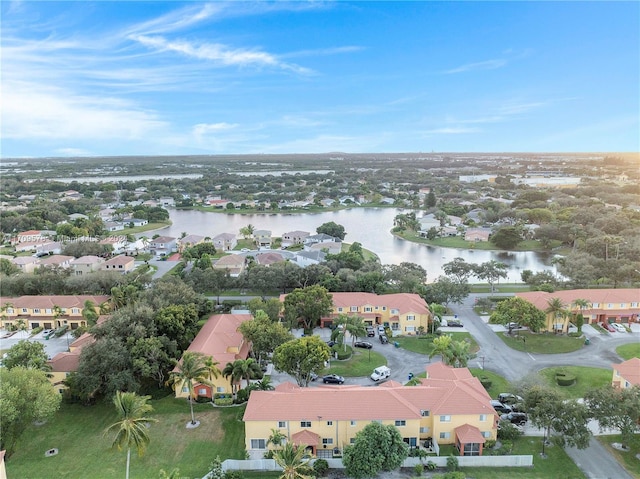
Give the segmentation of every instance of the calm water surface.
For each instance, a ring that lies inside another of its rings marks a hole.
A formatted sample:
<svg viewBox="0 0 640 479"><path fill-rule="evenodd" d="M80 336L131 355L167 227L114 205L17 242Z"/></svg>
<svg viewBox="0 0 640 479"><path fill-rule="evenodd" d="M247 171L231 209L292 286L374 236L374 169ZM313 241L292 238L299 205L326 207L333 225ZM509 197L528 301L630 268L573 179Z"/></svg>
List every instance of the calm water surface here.
<svg viewBox="0 0 640 479"><path fill-rule="evenodd" d="M345 241L349 243L358 242L378 255L382 264L398 264L402 262L418 263L428 271L428 281L433 281L442 274L442 265L459 256L468 262L479 264L493 259L509 265L507 282L521 282L520 275L522 270L528 269L534 272L550 270L556 273L555 267L550 264L552 255L548 253L528 252L505 252L444 248L404 241L393 236L390 232L395 215L408 211L394 208L355 208L339 211L316 213L292 214L279 213L273 214L262 214L232 215L186 210L170 210L171 226L160 231L161 234L178 237L184 232L212 237L222 233L232 233L238 235L241 228L251 224L256 229L270 230L273 236L281 236L287 232L297 230L305 231L315 234L317 226L332 221L345 227L346 234Z"/></svg>

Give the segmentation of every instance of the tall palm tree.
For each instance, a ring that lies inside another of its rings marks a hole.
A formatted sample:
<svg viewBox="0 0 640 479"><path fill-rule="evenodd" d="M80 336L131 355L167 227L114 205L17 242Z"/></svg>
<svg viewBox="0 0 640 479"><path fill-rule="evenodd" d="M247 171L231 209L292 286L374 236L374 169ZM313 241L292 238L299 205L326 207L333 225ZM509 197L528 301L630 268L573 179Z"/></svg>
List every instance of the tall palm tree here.
<svg viewBox="0 0 640 479"><path fill-rule="evenodd" d="M583 311L592 307L592 303L586 299L576 298L572 303L572 307L577 309L578 312L573 314L576 325L579 333L583 332L582 331L582 327L584 323L584 316L581 315Z"/></svg>
<svg viewBox="0 0 640 479"><path fill-rule="evenodd" d="M342 336L342 340L338 341L344 344L344 348L346 352L346 342L344 341L347 331L350 335L352 340L352 347L355 342L356 338L366 336L366 327L363 318L359 316L342 314L335 319L335 324L343 327L338 329L339 333L338 334Z"/></svg>
<svg viewBox="0 0 640 479"><path fill-rule="evenodd" d="M249 358L245 360L238 360L238 367L241 372L241 376L246 380L246 386L250 386L250 380L260 377L262 372L260 367L256 360L252 358Z"/></svg>
<svg viewBox="0 0 640 479"><path fill-rule="evenodd" d="M88 326L94 326L96 323L99 317L98 313L96 313L95 308L95 304L90 300L86 300L84 303L83 308L81 313L83 317L87 322Z"/></svg>
<svg viewBox="0 0 640 479"><path fill-rule="evenodd" d="M129 479L130 457L131 447L135 447L140 457L144 454L146 447L150 440L147 429L149 423L158 421L145 415L154 409L146 402L152 397L148 396L140 396L131 392L124 392L117 391L113 401L119 418L119 420L105 429L105 435L114 431L117 432L111 445L121 451L125 446L127 450L126 478Z"/></svg>
<svg viewBox="0 0 640 479"><path fill-rule="evenodd" d="M287 442L282 449L278 450L274 455L274 459L279 466L282 467L283 471L279 479L311 479L313 476L304 474L311 469L308 465L310 459L304 459L307 445L303 445L295 446L292 442Z"/></svg>
<svg viewBox="0 0 640 479"><path fill-rule="evenodd" d="M237 360L233 362L228 362L222 371L223 377L229 379L232 387L232 393L235 394L238 383L242 380L242 374L237 364Z"/></svg>
<svg viewBox="0 0 640 479"><path fill-rule="evenodd" d="M202 353L190 351L184 353L181 361L176 366L177 370L171 372L169 382L174 389L178 388L182 389L186 387L188 391L191 416L191 424L196 425L193 409L194 383L197 383L205 385L212 386L212 382L209 379L212 370L206 364L206 358Z"/></svg>
<svg viewBox="0 0 640 479"><path fill-rule="evenodd" d="M556 297L548 300L548 306L545 311L545 313L553 315L554 321L554 327L558 320L564 320L568 313L565 305L560 298Z"/></svg>

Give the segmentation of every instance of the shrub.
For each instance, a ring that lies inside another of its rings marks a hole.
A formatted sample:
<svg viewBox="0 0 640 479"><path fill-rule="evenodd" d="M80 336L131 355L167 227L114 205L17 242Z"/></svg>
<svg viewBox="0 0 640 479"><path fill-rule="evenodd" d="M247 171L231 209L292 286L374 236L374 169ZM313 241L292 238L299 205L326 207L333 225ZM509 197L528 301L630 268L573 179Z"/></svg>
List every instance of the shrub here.
<svg viewBox="0 0 640 479"><path fill-rule="evenodd" d="M271 449L264 453L263 457L266 459L273 459L275 452L275 451Z"/></svg>
<svg viewBox="0 0 640 479"><path fill-rule="evenodd" d="M424 466L421 464L416 464L414 467L414 474L417 476L422 476L422 475L424 471Z"/></svg>
<svg viewBox="0 0 640 479"><path fill-rule="evenodd" d="M523 433L518 428L508 421L500 421L497 433L498 438L502 441L506 441L513 440L519 437Z"/></svg>
<svg viewBox="0 0 640 479"><path fill-rule="evenodd" d="M452 455L447 458L446 464L447 462L447 470L450 471L456 471L459 467L459 463L458 458Z"/></svg>
<svg viewBox="0 0 640 479"><path fill-rule="evenodd" d="M502 440L502 445L501 450L502 448L503 452L507 454L510 453L513 448L513 441L509 440L504 440L503 442Z"/></svg>
<svg viewBox="0 0 640 479"><path fill-rule="evenodd" d="M233 397L232 394L228 393L215 393L214 395L214 399L220 399L231 398Z"/></svg>
<svg viewBox="0 0 640 479"><path fill-rule="evenodd" d="M229 397L230 398L222 398L214 399L214 404L218 406L228 406L233 404L234 402L233 398Z"/></svg>
<svg viewBox="0 0 640 479"><path fill-rule="evenodd" d="M494 447L496 443L496 441L494 440L487 440L484 445L484 449L490 449Z"/></svg>
<svg viewBox="0 0 640 479"><path fill-rule="evenodd" d="M442 477L442 479L465 479L466 476L464 472L458 471L452 471L445 473Z"/></svg>
<svg viewBox="0 0 640 479"><path fill-rule="evenodd" d="M437 466L436 465L433 461L428 461L425 466L425 467L428 471L432 471L436 469Z"/></svg>
<svg viewBox="0 0 640 479"><path fill-rule="evenodd" d="M582 333L578 332L572 332L567 334L569 335L567 336L572 337L581 337L582 335Z"/></svg>
<svg viewBox="0 0 640 479"><path fill-rule="evenodd" d="M57 337L64 335L68 328L68 325L64 325L55 330L54 336Z"/></svg>
<svg viewBox="0 0 640 479"><path fill-rule="evenodd" d="M482 385L485 389L488 389L492 386L492 382L490 378L486 376L480 376L479 379Z"/></svg>
<svg viewBox="0 0 640 479"><path fill-rule="evenodd" d="M244 479L244 477L240 471L226 471L223 477L223 479Z"/></svg>
<svg viewBox="0 0 640 479"><path fill-rule="evenodd" d="M556 373L556 381L559 386L569 386L575 383L577 377L571 374L570 374L563 371L560 371Z"/></svg>
<svg viewBox="0 0 640 479"><path fill-rule="evenodd" d="M245 388L246 389L241 389L237 391L236 398L236 402L239 403L243 403L247 401L249 396L249 391Z"/></svg>
<svg viewBox="0 0 640 479"><path fill-rule="evenodd" d="M555 290L554 286L550 284L542 284L537 287L537 290L549 293L553 293Z"/></svg>
<svg viewBox="0 0 640 479"><path fill-rule="evenodd" d="M329 467L328 462L324 459L316 459L313 464L313 470L316 476L317 477L321 477L325 475L328 471Z"/></svg>
<svg viewBox="0 0 640 479"><path fill-rule="evenodd" d="M352 354L352 349L349 345L348 347L347 345L346 352L344 346L334 345L332 349L333 349L333 352L337 355L337 359L340 360L345 360L350 358Z"/></svg>
<svg viewBox="0 0 640 479"><path fill-rule="evenodd" d="M196 402L199 403L206 403L211 402L211 399L205 396L198 395L196 399Z"/></svg>
<svg viewBox="0 0 640 479"><path fill-rule="evenodd" d="M41 327L37 327L37 328L32 329L30 335L31 333L31 336L35 335L41 332L45 328Z"/></svg>

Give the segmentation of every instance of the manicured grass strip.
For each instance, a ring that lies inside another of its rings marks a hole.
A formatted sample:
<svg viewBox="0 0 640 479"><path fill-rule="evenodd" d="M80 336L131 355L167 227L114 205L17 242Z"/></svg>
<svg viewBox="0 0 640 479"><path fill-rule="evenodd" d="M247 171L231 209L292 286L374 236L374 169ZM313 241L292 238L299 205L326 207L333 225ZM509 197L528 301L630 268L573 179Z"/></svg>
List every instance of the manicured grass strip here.
<svg viewBox="0 0 640 479"><path fill-rule="evenodd" d="M112 438L103 436L104 428L116 421L115 410L110 401L89 407L65 404L52 420L40 427L30 426L23 435L16 452L6 463L8 477L22 477L34 479L91 477L97 479L121 478L125 475L126 453L110 449ZM195 404L196 419L202 422L198 429L188 430L184 427L190 419L189 407L186 401L167 397L160 400L150 401L154 408L153 416L160 421L152 425L149 431L151 441L144 456L140 458L132 452L131 465L131 479L157 477L160 468L168 472L177 467L183 477L203 477L214 457L244 459L244 426L241 420L244 407L214 408L209 404ZM44 452L52 448L59 448L59 455L45 458Z"/></svg>
<svg viewBox="0 0 640 479"><path fill-rule="evenodd" d="M597 440L604 444L607 449L627 471L635 477L640 477L640 460L636 456L640 451L640 436L636 436L635 442L630 445L629 451L621 451L612 447L612 443L621 443L621 435L607 435L605 436L596 436Z"/></svg>
<svg viewBox="0 0 640 479"><path fill-rule="evenodd" d="M498 331L497 336L504 341L505 344L513 349L526 352L540 354L549 354L566 353L578 350L584 347L584 338L569 337L562 335L554 335L550 333L543 333L535 334L528 332L520 332L516 335L509 335Z"/></svg>
<svg viewBox="0 0 640 479"><path fill-rule="evenodd" d="M549 478L576 479L582 479L586 477L562 448L555 446L545 447L546 458L540 457L542 437L520 437L514 441L513 455L533 455L534 468L510 468L496 467L474 468L465 467L460 469L470 478L479 479L545 479Z"/></svg>
<svg viewBox="0 0 640 479"><path fill-rule="evenodd" d="M573 366L564 366L560 367L546 368L538 372L540 376L545 379L548 385L562 392L568 398L576 399L584 397L587 390L595 388L599 388L611 384L612 376L612 372L610 369ZM576 382L570 386L559 386L555 380L555 376L557 372L565 372L576 377Z"/></svg>
<svg viewBox="0 0 640 479"><path fill-rule="evenodd" d="M636 357L640 358L640 342L631 343L619 346L616 351L624 360L628 360L632 358Z"/></svg>
<svg viewBox="0 0 640 479"><path fill-rule="evenodd" d="M503 377L493 372L485 370L478 368L469 368L471 373L474 377L478 377L484 376L488 377L491 381L491 386L487 390L488 394L493 398L497 398L498 394L508 392L513 392L510 382Z"/></svg>
<svg viewBox="0 0 640 479"><path fill-rule="evenodd" d="M356 377L369 376L375 367L388 364L386 358L381 354L373 350L367 350L354 348L354 353L349 360L339 361L332 358L329 368L325 368L322 374L337 374L346 377Z"/></svg>
<svg viewBox="0 0 640 479"><path fill-rule="evenodd" d="M487 241L483 242L474 242L466 240L461 237L443 237L430 240L426 238L418 236L416 232L409 230L392 233L395 235L404 239L412 242L450 248L477 250L495 250L500 251L501 249L496 247L493 243ZM527 240L519 243L518 246L510 251L548 251L543 246L541 242L536 240ZM554 241L550 247L560 246L560 241Z"/></svg>
<svg viewBox="0 0 640 479"><path fill-rule="evenodd" d="M438 336L430 335L425 335L423 336L401 336L392 338L391 342L398 342L403 349L421 354L429 355L433 349L433 340ZM455 341L467 340L471 342L470 352L474 353L479 350L479 346L471 334L467 332L454 332L450 333L444 333L452 336Z"/></svg>

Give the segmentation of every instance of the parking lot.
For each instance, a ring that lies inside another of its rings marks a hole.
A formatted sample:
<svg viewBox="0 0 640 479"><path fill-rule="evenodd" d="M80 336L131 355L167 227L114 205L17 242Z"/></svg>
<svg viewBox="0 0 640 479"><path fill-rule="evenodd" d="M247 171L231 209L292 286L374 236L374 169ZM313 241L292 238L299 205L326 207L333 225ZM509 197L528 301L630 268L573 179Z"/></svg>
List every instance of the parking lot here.
<svg viewBox="0 0 640 479"><path fill-rule="evenodd" d="M50 359L60 352L64 352L68 351L68 345L72 343L75 339L69 332L60 337L53 336L48 340L43 337L43 331L33 336L31 336L27 331L20 331L7 338L0 339L0 350L5 351L9 349L20 341L25 339L31 341L43 343L46 351ZM7 330L0 330L0 337L6 334Z"/></svg>

